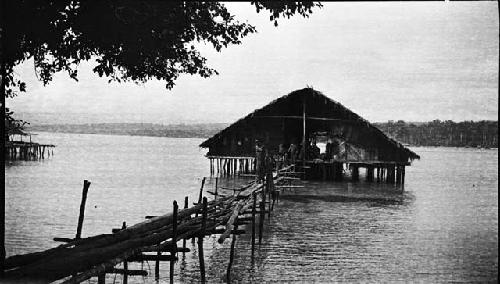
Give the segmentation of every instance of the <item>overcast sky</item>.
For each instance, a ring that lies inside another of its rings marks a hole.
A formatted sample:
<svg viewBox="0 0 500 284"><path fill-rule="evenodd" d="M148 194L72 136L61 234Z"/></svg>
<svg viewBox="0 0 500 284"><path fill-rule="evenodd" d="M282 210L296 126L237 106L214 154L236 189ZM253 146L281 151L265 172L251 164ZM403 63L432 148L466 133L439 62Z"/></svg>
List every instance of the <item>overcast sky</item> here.
<svg viewBox="0 0 500 284"><path fill-rule="evenodd" d="M58 74L46 88L35 79L32 61L22 65L16 71L28 84L28 92L6 102L8 106L25 118L33 119L40 116L26 113L43 113L43 117L58 118L57 122L151 122L160 123L231 122L283 95L308 85L337 101L372 122L402 119L408 121L424 121L436 119L469 120L498 119L498 86L499 22L497 2L361 3L323 3L324 7L316 10L309 18L295 17L289 20L281 19L277 28L269 20L269 14L256 14L250 3L236 3L226 4L239 20L246 20L257 27L258 32L243 39L242 45L231 46L219 53L208 47L201 50L209 65L219 71L221 75L206 79L187 75L180 78L173 90L166 90L163 81L152 81L143 85L111 83L91 72L92 64L81 64L78 83L70 79L65 74Z"/></svg>

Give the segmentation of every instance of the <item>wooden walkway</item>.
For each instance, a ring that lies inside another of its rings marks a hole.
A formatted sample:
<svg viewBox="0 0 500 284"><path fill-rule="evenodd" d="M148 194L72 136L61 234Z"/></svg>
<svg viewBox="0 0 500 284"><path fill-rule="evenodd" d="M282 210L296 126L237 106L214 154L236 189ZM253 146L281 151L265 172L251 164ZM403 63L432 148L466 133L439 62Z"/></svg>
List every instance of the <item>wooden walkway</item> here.
<svg viewBox="0 0 500 284"><path fill-rule="evenodd" d="M146 216L147 220L130 227L124 226L120 229L114 229L114 233L98 235L86 238L80 238L83 212L81 207L76 239L56 239L67 243L45 251L9 257L5 262L3 282L12 283L23 283L30 282L45 283L61 280L65 283L79 283L93 277L98 277L98 283L104 283L105 273L117 273L125 275L122 282L126 283L129 275L145 275L146 271L128 270L127 262L151 260L156 261L155 278L159 278L159 261L170 261L170 282L173 283L174 267L178 252L187 252L186 243L188 239L197 240L201 283L205 282L205 268L203 252L203 241L205 236L217 234L219 244L232 236L231 249L226 281L230 282L230 274L234 253L234 244L237 235L245 232L237 227L246 224L251 224L251 247L253 256L256 238L260 244L262 238L264 219L271 213L279 196L280 191L293 187L292 182L298 178L292 178L291 166L276 173L267 173L265 183L251 182L234 190L234 194L226 195L220 194L216 185L215 192L207 192L214 196L210 202L203 194L204 179L203 179L198 201L189 208L187 196L184 201L184 208L180 210L176 201L173 202L173 212L162 216ZM90 182L85 182L82 203L84 211L86 195ZM118 269L114 266L123 263L123 269ZM183 241L183 246L178 246L178 241Z"/></svg>

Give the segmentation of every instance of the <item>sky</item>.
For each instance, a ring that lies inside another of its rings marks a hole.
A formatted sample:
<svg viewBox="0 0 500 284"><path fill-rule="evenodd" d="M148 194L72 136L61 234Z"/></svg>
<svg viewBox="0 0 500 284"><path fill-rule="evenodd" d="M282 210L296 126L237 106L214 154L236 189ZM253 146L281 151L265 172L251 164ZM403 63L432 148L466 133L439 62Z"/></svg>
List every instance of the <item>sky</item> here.
<svg viewBox="0 0 500 284"><path fill-rule="evenodd" d="M241 21L246 20L257 28L258 32L243 39L241 45L231 46L218 52L207 46L199 45L202 54L207 58L209 65L221 74L207 79L189 75L181 76L172 90L166 90L164 82L155 80L139 85L132 83L110 83L92 72L92 63L81 64L79 68L79 82L75 82L64 73L57 74L49 85L44 86L37 80L33 70L33 62L29 61L17 67L15 71L28 85L28 91L13 99L8 99L6 104L16 112L17 117L36 123L51 123L142 122L163 124L232 122L292 91L310 86L342 104L371 122L381 122L389 120L426 121L437 119L458 121L469 120L498 120L499 28L498 2L424 2L388 3L345 2L341 3L323 3L323 9L316 8L309 18L296 17L280 20L276 28L265 13L257 14L249 3L225 3L229 10Z"/></svg>

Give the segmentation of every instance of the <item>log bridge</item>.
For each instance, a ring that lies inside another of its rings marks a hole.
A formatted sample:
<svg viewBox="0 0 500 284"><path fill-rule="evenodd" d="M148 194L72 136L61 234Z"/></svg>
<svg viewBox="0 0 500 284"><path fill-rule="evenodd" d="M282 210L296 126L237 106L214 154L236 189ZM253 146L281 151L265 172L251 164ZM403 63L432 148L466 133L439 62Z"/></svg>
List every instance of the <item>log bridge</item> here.
<svg viewBox="0 0 500 284"><path fill-rule="evenodd" d="M206 283L203 244L205 236L217 234L219 244L232 237L226 280L231 281L231 269L237 235L245 233L240 227L246 223L251 231L251 248L253 257L258 232L258 244L262 242L264 218L269 217L279 196L279 192L293 186L292 181L296 179L290 176L291 166L274 173L268 172L263 183L251 182L234 190L233 194L223 195L219 193L217 188L210 194L214 196L210 201L202 195L206 178L203 178L198 200L189 208L188 197L185 197L183 209L179 209L177 201L173 201L173 212L160 216L147 216L145 221L129 227L124 223L121 228L113 230L111 234L102 234L81 239L81 234L86 197L91 182L85 181L83 191L76 238L55 238L54 240L66 243L47 250L28 254L11 256L5 260L1 282L14 283L46 283L58 280L63 283L79 283L96 276L99 283L104 283L106 273L117 273L123 275L123 283L127 283L130 275L147 275L147 271L128 269L128 262L141 262L147 260L155 261L155 278L159 279L159 261L170 261L170 283L174 281L174 265L179 252L184 253L190 251L186 246L186 240L191 239L198 242L198 251L201 283ZM118 264L123 264L121 269L115 268ZM182 240L182 246L177 245Z"/></svg>

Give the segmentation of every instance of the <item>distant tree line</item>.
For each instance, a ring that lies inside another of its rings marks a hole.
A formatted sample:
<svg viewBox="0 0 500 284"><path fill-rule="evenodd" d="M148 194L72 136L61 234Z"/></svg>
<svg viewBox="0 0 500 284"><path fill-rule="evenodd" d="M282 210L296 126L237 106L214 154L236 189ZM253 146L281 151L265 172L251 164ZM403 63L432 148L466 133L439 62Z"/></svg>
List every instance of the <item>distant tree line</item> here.
<svg viewBox="0 0 500 284"><path fill-rule="evenodd" d="M473 147L498 148L498 121L472 121L454 122L450 120L443 121L439 120L434 120L430 122L420 123L412 123L399 120L395 122L391 120L386 123L375 123L375 125L390 137L395 139L402 143L418 146L437 146L460 147Z"/></svg>
<svg viewBox="0 0 500 284"><path fill-rule="evenodd" d="M498 121L474 121L454 122L449 120L445 121L436 120L429 122L407 122L401 120L397 121L389 121L386 123L373 123L390 137L402 143L417 146L438 146L461 147L477 147L494 148L498 147ZM95 123L91 124L74 124L30 125L27 130L32 131L62 132L69 133L103 134L143 136L197 138L206 138L210 137L229 125L225 123L181 124L173 125L167 125L147 123Z"/></svg>
<svg viewBox="0 0 500 284"><path fill-rule="evenodd" d="M186 138L203 138L210 137L224 128L228 125L224 123L185 124L166 125L149 123L93 123L91 124L64 124L42 125L33 125L28 127L28 131L42 131L51 132L74 133L97 134L120 135L143 136L163 137Z"/></svg>

